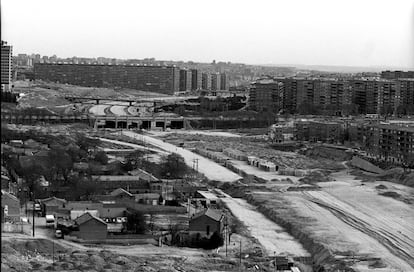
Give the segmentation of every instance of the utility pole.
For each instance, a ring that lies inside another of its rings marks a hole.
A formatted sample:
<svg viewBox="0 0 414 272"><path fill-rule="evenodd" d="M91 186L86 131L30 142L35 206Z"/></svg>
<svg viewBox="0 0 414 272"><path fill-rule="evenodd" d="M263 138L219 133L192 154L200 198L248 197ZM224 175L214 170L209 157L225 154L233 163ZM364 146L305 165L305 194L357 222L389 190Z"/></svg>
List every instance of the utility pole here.
<svg viewBox="0 0 414 272"><path fill-rule="evenodd" d="M35 204L34 191L31 192L32 196L33 205L32 216L32 234L34 238L35 236Z"/></svg>
<svg viewBox="0 0 414 272"><path fill-rule="evenodd" d="M228 233L227 224L228 226L227 215L225 218L225 230L224 228L225 234L225 248L226 258L228 255L227 246L228 240L227 242Z"/></svg>
<svg viewBox="0 0 414 272"><path fill-rule="evenodd" d="M55 249L54 248L55 244L53 239L52 241L52 265L54 268L54 255Z"/></svg>
<svg viewBox="0 0 414 272"><path fill-rule="evenodd" d="M275 258L274 261L274 271L276 272L277 270L276 256L276 252L274 252L275 257L273 258Z"/></svg>
<svg viewBox="0 0 414 272"><path fill-rule="evenodd" d="M193 165L192 169L193 167L193 171L194 169L197 173L198 171L198 163L199 159L198 158L194 158L193 161L192 167Z"/></svg>

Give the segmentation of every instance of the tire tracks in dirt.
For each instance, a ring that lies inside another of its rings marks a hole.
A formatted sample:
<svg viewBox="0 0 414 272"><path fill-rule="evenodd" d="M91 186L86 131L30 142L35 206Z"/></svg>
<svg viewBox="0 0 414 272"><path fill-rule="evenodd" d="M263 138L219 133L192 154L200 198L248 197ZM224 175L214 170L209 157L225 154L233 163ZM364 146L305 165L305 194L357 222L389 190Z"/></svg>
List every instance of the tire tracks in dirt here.
<svg viewBox="0 0 414 272"><path fill-rule="evenodd" d="M363 220L340 208L329 204L316 198L310 194L306 194L310 201L326 209L332 213L336 217L348 225L362 232L378 241L382 245L386 248L394 255L403 259L414 268L414 260L412 256L412 252L407 250L407 248L412 248L412 244L411 244L404 240L400 237L382 228L373 225Z"/></svg>

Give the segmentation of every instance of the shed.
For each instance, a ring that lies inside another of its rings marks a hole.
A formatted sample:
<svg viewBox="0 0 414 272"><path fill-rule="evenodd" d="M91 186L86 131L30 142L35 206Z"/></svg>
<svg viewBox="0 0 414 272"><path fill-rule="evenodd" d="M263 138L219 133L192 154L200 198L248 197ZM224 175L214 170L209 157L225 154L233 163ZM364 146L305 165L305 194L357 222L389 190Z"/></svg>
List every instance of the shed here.
<svg viewBox="0 0 414 272"><path fill-rule="evenodd" d="M218 199L217 195L210 191L202 191L200 190L196 192L195 197L190 201L194 202L198 202L205 207L207 207L211 205L215 205L219 201L219 197Z"/></svg>

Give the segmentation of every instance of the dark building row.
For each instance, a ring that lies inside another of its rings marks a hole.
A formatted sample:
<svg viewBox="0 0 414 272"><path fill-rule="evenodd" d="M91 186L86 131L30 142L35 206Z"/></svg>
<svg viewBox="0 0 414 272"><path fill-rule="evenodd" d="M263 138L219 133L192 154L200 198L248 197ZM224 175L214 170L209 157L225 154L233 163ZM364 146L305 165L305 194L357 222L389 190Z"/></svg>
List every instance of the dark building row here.
<svg viewBox="0 0 414 272"><path fill-rule="evenodd" d="M343 140L344 131L342 123L335 122L319 121L313 120L311 121L299 121L295 123L295 128L294 135L297 140L304 141L319 142L317 141L328 142L337 142Z"/></svg>
<svg viewBox="0 0 414 272"><path fill-rule="evenodd" d="M57 82L90 87L117 87L128 88L146 91L169 94L173 94L179 91L180 76L179 68L172 66L147 66L113 65L68 64L54 63L35 63L34 67L35 79Z"/></svg>
<svg viewBox="0 0 414 272"><path fill-rule="evenodd" d="M381 73L381 77L385 79L390 79L407 78L414 78L414 71L392 71L386 70L388 71L382 71Z"/></svg>
<svg viewBox="0 0 414 272"><path fill-rule="evenodd" d="M180 69L174 66L157 66L135 65L118 65L96 64L78 64L56 63L34 63L34 69L35 79L57 82L90 87L120 87L160 93L173 94L179 92L185 92L193 90L221 90L224 88L228 89L228 78L226 74L205 74L197 70Z"/></svg>
<svg viewBox="0 0 414 272"><path fill-rule="evenodd" d="M315 113L319 110L329 114L350 114L354 113L369 114L394 114L396 113L407 114L407 110L414 111L414 79L408 79L402 78L394 80L375 80L355 79L350 80L320 79L281 78L270 80L263 80L253 83L250 90L250 96L249 101L251 109L259 111L266 111L277 112L283 109L284 110L291 113Z"/></svg>

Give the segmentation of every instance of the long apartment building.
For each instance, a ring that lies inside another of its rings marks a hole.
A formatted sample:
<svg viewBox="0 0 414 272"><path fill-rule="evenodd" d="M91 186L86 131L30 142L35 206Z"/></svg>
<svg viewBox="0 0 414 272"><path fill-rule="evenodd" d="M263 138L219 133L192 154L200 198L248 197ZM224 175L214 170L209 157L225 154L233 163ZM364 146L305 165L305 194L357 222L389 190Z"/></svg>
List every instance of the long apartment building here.
<svg viewBox="0 0 414 272"><path fill-rule="evenodd" d="M268 109L272 108L278 110L283 109L292 113L297 112L305 105L309 105L318 106L322 108L327 106L332 105L340 109L341 107L352 103L352 94L350 85L347 81L331 80L320 80L296 78L280 78L273 80L269 80L266 82L257 82L252 84L250 92L250 105L254 108L260 108L260 105L265 105ZM277 99L270 99L275 89L277 85ZM264 93L269 92L268 95ZM270 106L273 102L274 105Z"/></svg>
<svg viewBox="0 0 414 272"><path fill-rule="evenodd" d="M179 79L180 77L179 68L172 66L147 66L125 65L89 64L75 64L53 63L35 63L34 67L35 79L91 87L117 87L128 88L146 91L169 94L173 94L179 91Z"/></svg>
<svg viewBox="0 0 414 272"><path fill-rule="evenodd" d="M368 80L362 79L348 80L326 79L282 78L277 78L266 83L252 84L251 92L250 96L254 98L250 104L254 108L259 104L267 105L270 103L281 103L278 101L268 100L271 94L267 96L263 94L259 96L255 93L262 92L272 92L272 86L277 83L281 83L282 103L282 108L287 111L293 113L298 112L306 106L310 105L323 110L325 113L334 114L339 114L349 112L356 108L360 114L405 114L408 112L414 112L414 79L408 79L386 80L382 79ZM278 108L277 104L266 108Z"/></svg>
<svg viewBox="0 0 414 272"><path fill-rule="evenodd" d="M408 78L414 78L414 71L392 71L386 70L388 71L382 71L381 76L381 78L387 79L391 79Z"/></svg>
<svg viewBox="0 0 414 272"><path fill-rule="evenodd" d="M6 41L1 41L1 91L11 91L12 79L12 46L8 45Z"/></svg>
<svg viewBox="0 0 414 272"><path fill-rule="evenodd" d="M173 94L179 92L187 92L193 90L228 90L228 76L224 73L218 74L202 73L198 70L180 69L174 66L129 65L91 64L45 63L34 63L34 69L35 79L91 87L118 87L135 89L139 90L169 94Z"/></svg>
<svg viewBox="0 0 414 272"><path fill-rule="evenodd" d="M414 165L414 126L399 125L393 124L380 124L374 125L368 127L366 135L367 139L366 141L367 145L366 148L368 155L382 161L388 161L393 163Z"/></svg>

